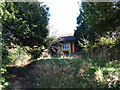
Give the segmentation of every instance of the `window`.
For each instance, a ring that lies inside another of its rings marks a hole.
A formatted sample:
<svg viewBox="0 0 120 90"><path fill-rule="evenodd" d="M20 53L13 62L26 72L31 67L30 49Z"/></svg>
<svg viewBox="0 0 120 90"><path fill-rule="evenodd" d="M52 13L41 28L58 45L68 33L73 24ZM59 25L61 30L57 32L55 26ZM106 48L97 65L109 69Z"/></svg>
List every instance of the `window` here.
<svg viewBox="0 0 120 90"><path fill-rule="evenodd" d="M64 43L62 46L62 48L63 50L70 49L70 44L68 43Z"/></svg>

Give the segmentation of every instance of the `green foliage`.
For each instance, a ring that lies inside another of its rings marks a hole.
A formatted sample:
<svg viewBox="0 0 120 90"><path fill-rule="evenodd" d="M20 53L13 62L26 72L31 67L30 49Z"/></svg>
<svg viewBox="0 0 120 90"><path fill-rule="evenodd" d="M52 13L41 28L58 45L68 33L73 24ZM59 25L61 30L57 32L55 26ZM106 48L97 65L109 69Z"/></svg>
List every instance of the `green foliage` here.
<svg viewBox="0 0 120 90"><path fill-rule="evenodd" d="M78 25L78 30L84 25L85 25L84 27L89 29L87 30L93 31L97 33L102 34L106 32L107 31L115 31L117 27L119 27L120 25L117 23L120 22L120 18L118 17L120 13L118 12L120 12L119 8L120 8L119 6L120 2L115 3L109 2L104 3L100 2L92 2L88 3L82 3L80 10L80 14L77 19L77 22L79 26Z"/></svg>
<svg viewBox="0 0 120 90"><path fill-rule="evenodd" d="M48 29L47 27L49 18L47 17L49 16L48 12L49 8L44 5L43 6L41 2L28 2L22 3L12 2L7 2L3 3L3 16L2 14L3 22L2 20L3 29L2 33L4 41L3 40L3 44L7 44L5 45L10 46L12 42L14 45L25 46L29 46L31 48L37 47L38 48L39 53L38 51L39 54L44 50L40 50L39 52L39 49L43 49L40 47L43 47L46 42L45 41L47 37L48 33ZM35 52L36 52L36 48L35 51L34 50L31 50ZM33 52L30 54L34 54Z"/></svg>
<svg viewBox="0 0 120 90"><path fill-rule="evenodd" d="M99 41L100 41L99 44L99 45L103 46L107 46L112 47L116 45L116 38L112 38L108 37L109 38L101 37Z"/></svg>
<svg viewBox="0 0 120 90"><path fill-rule="evenodd" d="M119 53L119 44L120 28L120 17L119 19L120 13L120 2L101 2L83 2L81 5L80 9L80 13L78 17L77 18L77 22L78 26L77 29L74 34L77 39L79 47L82 47L81 53L82 52L86 51L89 52L90 56L100 56L100 58L104 57L108 58L108 57L112 59L118 59L119 61L119 55L116 53ZM95 55L92 55L93 54Z"/></svg>
<svg viewBox="0 0 120 90"><path fill-rule="evenodd" d="M105 32L111 31L113 32L117 30L117 29L120 25L118 22L120 22L119 14L120 10L119 8L120 8L119 6L120 2L115 3L109 2L104 3L100 2L88 2L86 3L82 3L80 10L80 14L77 18L77 22L78 26L76 31L75 29L75 34L74 34L79 41L81 37L82 38L85 38L89 40L91 42L92 42L96 41L99 37L100 36L104 35L107 33Z"/></svg>
<svg viewBox="0 0 120 90"><path fill-rule="evenodd" d="M8 77L6 75L7 71L3 65L1 69L0 70L1 75L2 73L2 77L0 77L0 88L4 88L9 85L9 81L8 83L5 78Z"/></svg>
<svg viewBox="0 0 120 90"><path fill-rule="evenodd" d="M65 58L59 58L42 60L33 62L27 66L23 68L21 68L21 71L25 72L22 74L26 76L25 78L32 88L119 88L120 70L119 65L120 67L120 61L111 61L108 59L103 59L97 58L99 59L94 58L84 57L69 57ZM27 88L27 87L28 86L24 87Z"/></svg>
<svg viewBox="0 0 120 90"><path fill-rule="evenodd" d="M44 5L43 6L41 2L2 2L4 3L0 3L0 19L2 23L2 26L0 25L2 28L2 31L0 31L0 36L2 32L2 38L0 38L2 42L2 49L1 47L2 55L2 70L6 70L7 65L13 63L18 60L22 60L24 58L20 58L27 54L31 54L35 59L39 57L44 50L45 49L41 47L46 47L45 45L47 44L46 41L47 36L49 31L47 27L49 18L48 19L49 13L48 14L49 8ZM6 79L7 72L6 71L3 75L2 81L3 78ZM6 81L4 84L7 85ZM1 19L2 17L2 21ZM1 45L1 41L0 43ZM22 52L22 56L21 54Z"/></svg>

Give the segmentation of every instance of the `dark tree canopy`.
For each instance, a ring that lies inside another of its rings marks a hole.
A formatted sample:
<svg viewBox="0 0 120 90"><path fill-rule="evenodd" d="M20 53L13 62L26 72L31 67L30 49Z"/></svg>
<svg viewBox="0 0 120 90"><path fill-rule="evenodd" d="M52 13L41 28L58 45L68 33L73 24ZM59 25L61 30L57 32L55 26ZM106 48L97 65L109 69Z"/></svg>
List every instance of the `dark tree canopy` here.
<svg viewBox="0 0 120 90"><path fill-rule="evenodd" d="M49 31L47 25L48 27L49 15L49 8L45 5L44 5L40 2L5 2L3 3L2 4L2 24L3 28L2 31L2 35L3 47L5 48L9 46L11 46L11 44L17 45L21 47L23 47L25 46L30 47L26 49L28 53L30 53L31 54L33 59L35 59L39 57L47 46L47 39L46 41Z"/></svg>
<svg viewBox="0 0 120 90"><path fill-rule="evenodd" d="M49 16L48 12L49 8L44 5L41 4L43 3L37 2L24 2L20 3L16 2L7 2L3 3L3 12L2 19L3 19L2 23L3 27L3 33L2 31L4 42L5 44L6 42L9 46L12 43L22 46L27 46L31 47L38 46L42 46L44 44L45 40L48 35L48 29L47 27L49 18L47 17Z"/></svg>
<svg viewBox="0 0 120 90"><path fill-rule="evenodd" d="M80 10L80 13L78 17L77 18L77 22L78 26L76 31L75 29L75 34L74 34L77 38L78 39L83 38L83 37L87 38L92 41L96 40L94 39L96 38L103 35L107 32L113 32L117 30L117 29L120 25L120 2L115 3L111 2L87 2L85 3L86 2L82 3Z"/></svg>

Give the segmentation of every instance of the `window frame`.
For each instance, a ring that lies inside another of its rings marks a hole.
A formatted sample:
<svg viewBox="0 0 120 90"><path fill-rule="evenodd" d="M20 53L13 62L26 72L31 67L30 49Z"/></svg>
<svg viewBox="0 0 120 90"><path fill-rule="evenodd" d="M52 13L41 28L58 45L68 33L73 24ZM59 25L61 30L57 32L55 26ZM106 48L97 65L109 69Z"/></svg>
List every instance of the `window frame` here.
<svg viewBox="0 0 120 90"><path fill-rule="evenodd" d="M70 44L68 43L63 43L62 46L62 50L69 50L70 48Z"/></svg>

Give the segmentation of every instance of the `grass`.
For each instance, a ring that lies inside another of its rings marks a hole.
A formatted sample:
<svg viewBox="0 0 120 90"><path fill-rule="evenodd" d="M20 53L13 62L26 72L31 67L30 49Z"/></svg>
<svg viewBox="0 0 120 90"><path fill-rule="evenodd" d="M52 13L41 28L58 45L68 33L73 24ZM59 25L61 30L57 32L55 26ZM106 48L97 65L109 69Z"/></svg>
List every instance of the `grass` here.
<svg viewBox="0 0 120 90"><path fill-rule="evenodd" d="M34 61L28 65L23 68L26 80L29 82L31 87L34 88L120 88L120 61L112 61L101 59L103 60L92 58L92 59L88 57L65 57L63 58L43 59L42 60Z"/></svg>

